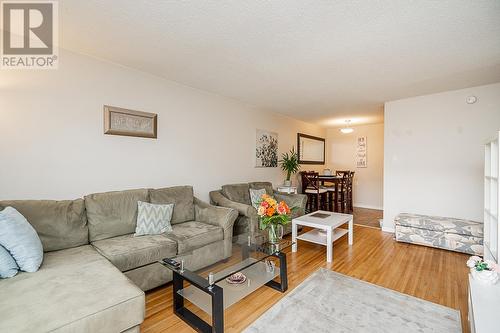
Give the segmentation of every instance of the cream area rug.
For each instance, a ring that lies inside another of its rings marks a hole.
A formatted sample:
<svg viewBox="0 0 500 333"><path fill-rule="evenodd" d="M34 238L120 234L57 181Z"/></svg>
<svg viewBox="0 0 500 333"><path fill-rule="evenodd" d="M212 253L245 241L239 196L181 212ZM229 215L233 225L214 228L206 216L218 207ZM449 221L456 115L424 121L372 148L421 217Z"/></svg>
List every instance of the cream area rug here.
<svg viewBox="0 0 500 333"><path fill-rule="evenodd" d="M303 282L248 327L244 332L249 333L304 332L308 333L319 332L365 332L373 333L378 332L411 333L416 332L457 333L462 332L459 311L381 287L325 269L321 268Z"/></svg>

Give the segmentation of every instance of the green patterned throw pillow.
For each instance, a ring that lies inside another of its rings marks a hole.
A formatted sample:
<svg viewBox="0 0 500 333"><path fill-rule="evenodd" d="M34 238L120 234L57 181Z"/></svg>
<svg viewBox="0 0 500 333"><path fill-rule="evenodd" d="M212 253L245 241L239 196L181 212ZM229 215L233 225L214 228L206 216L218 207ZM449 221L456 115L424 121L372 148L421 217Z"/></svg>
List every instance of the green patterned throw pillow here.
<svg viewBox="0 0 500 333"><path fill-rule="evenodd" d="M175 204L154 204L138 201L138 210L137 223L135 232L135 236L148 235L154 235L172 231L171 221L174 205Z"/></svg>

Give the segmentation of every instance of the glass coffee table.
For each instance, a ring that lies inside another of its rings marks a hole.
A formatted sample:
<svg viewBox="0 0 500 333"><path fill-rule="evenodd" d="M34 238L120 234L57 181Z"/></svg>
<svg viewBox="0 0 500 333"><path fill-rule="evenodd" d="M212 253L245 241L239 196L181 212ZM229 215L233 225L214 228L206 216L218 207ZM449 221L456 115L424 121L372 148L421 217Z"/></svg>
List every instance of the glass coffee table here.
<svg viewBox="0 0 500 333"><path fill-rule="evenodd" d="M181 256L160 260L161 264L173 271L173 301L174 313L198 332L224 332L224 310L264 285L284 293L288 289L286 255L281 251L292 246L292 241L283 239L277 244L253 241L247 234L235 236L231 239L221 241L215 246L221 246L224 250L226 259L199 270L192 271L185 267ZM184 304L185 299L212 316L212 324L208 323L186 308ZM236 273L242 273L244 278L240 275L240 279L236 281L227 279ZM188 287L184 285L185 281L189 283ZM279 264L275 265L275 259Z"/></svg>

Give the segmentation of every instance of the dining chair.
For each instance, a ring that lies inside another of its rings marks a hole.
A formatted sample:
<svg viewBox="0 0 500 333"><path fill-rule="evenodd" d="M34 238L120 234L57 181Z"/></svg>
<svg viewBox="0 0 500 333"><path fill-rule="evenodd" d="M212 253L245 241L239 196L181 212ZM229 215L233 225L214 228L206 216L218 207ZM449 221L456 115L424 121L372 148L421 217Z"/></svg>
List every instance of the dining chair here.
<svg viewBox="0 0 500 333"><path fill-rule="evenodd" d="M302 182L302 193L307 195L308 200L306 206L306 210L308 213L317 210L321 209L325 209L326 197L327 190L320 187L319 173L312 171L303 171L300 173Z"/></svg>
<svg viewBox="0 0 500 333"><path fill-rule="evenodd" d="M348 192L348 204L349 212L353 212L353 181L355 172L354 171L350 171L349 177Z"/></svg>
<svg viewBox="0 0 500 333"><path fill-rule="evenodd" d="M335 176L341 177L345 174L348 174L352 171L348 170L336 170L335 174L337 175Z"/></svg>
<svg viewBox="0 0 500 333"><path fill-rule="evenodd" d="M355 172L348 170L336 170L336 176L342 177L342 181L339 183L343 183L343 186L339 185L337 202L335 203L335 207L339 207L340 211L344 213L351 213L353 210L353 180ZM344 177L348 177L345 180Z"/></svg>
<svg viewBox="0 0 500 333"><path fill-rule="evenodd" d="M337 212L336 206L335 202L336 203L338 199L338 179L336 178L334 179L324 180L322 185L321 188L327 191L326 196L326 201L325 205L327 210L334 212Z"/></svg>
<svg viewBox="0 0 500 333"><path fill-rule="evenodd" d="M347 213L350 211L349 196L349 192L350 172L348 171L349 172L344 172L341 177L343 177L339 180L338 187L338 191L337 200L335 201L335 205L336 211L343 213Z"/></svg>

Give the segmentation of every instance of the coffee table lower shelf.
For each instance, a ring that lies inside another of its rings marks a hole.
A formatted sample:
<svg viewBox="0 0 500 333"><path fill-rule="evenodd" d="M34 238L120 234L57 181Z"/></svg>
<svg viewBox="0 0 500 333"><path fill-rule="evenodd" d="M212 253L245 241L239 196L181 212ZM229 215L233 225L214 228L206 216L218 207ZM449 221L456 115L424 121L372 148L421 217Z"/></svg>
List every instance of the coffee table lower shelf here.
<svg viewBox="0 0 500 333"><path fill-rule="evenodd" d="M288 288L286 254L282 252L276 252L270 256L279 259L279 267L275 267L273 272L267 272L265 263L257 260L249 266L246 265L253 259L248 258L233 266L234 270L230 267L225 270L239 271L247 276L247 282L242 285L234 285L227 283L223 278L211 286L206 279L188 270L181 271L177 268L173 267L169 267L173 272L173 301L174 313L198 332L209 333L224 333L224 310L259 288L265 285L281 292L285 292ZM184 300L187 300L205 312L211 315L212 322L209 324L185 307ZM184 281L191 283L188 287L184 287ZM273 280L279 276L279 282ZM244 264L245 268L239 269Z"/></svg>
<svg viewBox="0 0 500 333"><path fill-rule="evenodd" d="M223 298L223 307L226 309L275 278L279 275L280 270L277 266L272 273L266 271L266 264L263 262L258 262L253 265L241 271L248 279L242 284L231 284L223 280L215 284L224 289ZM212 315L212 300L209 294L192 285L176 292L184 298L184 299L189 301L208 314Z"/></svg>
<svg viewBox="0 0 500 333"><path fill-rule="evenodd" d="M297 236L296 239L302 240L313 243L321 245L327 245L327 232L319 229L314 229L312 230ZM349 232L347 229L341 228L337 228L333 230L332 239L332 243L341 237Z"/></svg>

